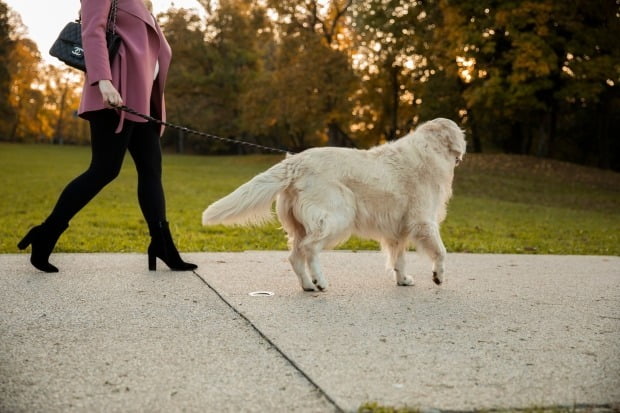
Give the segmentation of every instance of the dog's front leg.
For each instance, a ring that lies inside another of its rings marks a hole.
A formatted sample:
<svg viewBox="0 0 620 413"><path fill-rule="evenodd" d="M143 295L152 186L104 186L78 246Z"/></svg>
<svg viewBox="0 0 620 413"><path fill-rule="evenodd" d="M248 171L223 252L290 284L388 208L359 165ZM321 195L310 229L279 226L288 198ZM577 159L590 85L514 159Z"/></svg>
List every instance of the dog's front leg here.
<svg viewBox="0 0 620 413"><path fill-rule="evenodd" d="M445 269L444 265L446 254L446 249L443 243L439 231L439 226L435 223L430 222L426 223L421 223L416 225L416 231L414 235L414 238L419 246L424 250L433 262L432 270L433 274L433 282L438 285L442 284L444 281L444 275Z"/></svg>
<svg viewBox="0 0 620 413"><path fill-rule="evenodd" d="M395 278L398 286L410 286L414 285L414 281L413 277L410 276L405 274L404 271L397 268L392 268L388 269L388 271L393 278Z"/></svg>
<svg viewBox="0 0 620 413"><path fill-rule="evenodd" d="M404 268L395 267L394 270L395 276L397 281L397 285L402 286L410 286L414 285L414 280L412 276L406 275Z"/></svg>
<svg viewBox="0 0 620 413"><path fill-rule="evenodd" d="M405 256L406 244L398 241L384 241L382 243L382 247L385 251L387 255L386 269L391 277L396 280L397 285L402 286L410 286L414 285L414 281L413 277L406 275L405 268Z"/></svg>
<svg viewBox="0 0 620 413"><path fill-rule="evenodd" d="M414 278L406 274L405 269L405 256L402 252L398 257L396 264L393 269L397 283L397 285L402 286L410 286L414 285Z"/></svg>

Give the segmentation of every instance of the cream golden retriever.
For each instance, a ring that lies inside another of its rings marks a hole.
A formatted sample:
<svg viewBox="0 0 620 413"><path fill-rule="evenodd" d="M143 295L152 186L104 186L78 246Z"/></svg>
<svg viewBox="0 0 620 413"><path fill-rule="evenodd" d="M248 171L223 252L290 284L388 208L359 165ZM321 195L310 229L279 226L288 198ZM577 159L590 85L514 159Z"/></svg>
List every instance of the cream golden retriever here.
<svg viewBox="0 0 620 413"><path fill-rule="evenodd" d="M411 242L430 257L433 263L433 280L437 285L443 282L446 250L440 236L439 225L445 219L447 202L451 196L454 168L462 159L467 147L463 131L451 120L439 118L422 124L414 131L395 141L365 150L330 147L315 148L290 156L241 186L232 193L210 205L202 214L202 225L219 224L255 224L270 219L272 202L276 199L276 209L279 220L287 233L291 252L289 259L304 291L326 290L328 284L319 264L319 252L346 240L353 234L379 241L387 256L387 268L400 286L413 285L413 278L405 273L405 253Z"/></svg>

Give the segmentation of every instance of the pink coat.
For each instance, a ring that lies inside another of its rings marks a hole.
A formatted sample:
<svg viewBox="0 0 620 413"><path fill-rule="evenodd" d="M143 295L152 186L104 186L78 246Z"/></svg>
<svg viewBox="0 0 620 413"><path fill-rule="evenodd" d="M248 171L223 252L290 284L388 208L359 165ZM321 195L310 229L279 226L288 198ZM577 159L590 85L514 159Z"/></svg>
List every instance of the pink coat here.
<svg viewBox="0 0 620 413"><path fill-rule="evenodd" d="M81 102L78 112L81 117L88 118L88 113L106 108L97 84L101 80L110 80L119 92L125 105L141 113L149 114L165 121L164 89L171 58L171 49L160 29L145 6L142 0L118 0L118 8L116 24L116 31L122 40L117 56L110 62L108 56L105 35L105 31L111 0L82 0L81 14L82 18L82 39L85 57L86 73ZM121 131L124 119L139 122L146 122L142 118L121 111L121 118L116 133ZM154 82L156 62L160 62L158 75Z"/></svg>

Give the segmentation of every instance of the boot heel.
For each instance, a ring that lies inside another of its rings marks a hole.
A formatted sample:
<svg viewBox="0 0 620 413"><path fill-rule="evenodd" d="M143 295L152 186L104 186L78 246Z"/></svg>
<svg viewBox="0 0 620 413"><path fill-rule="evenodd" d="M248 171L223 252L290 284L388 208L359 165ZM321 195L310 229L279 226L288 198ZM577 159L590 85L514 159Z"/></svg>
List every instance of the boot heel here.
<svg viewBox="0 0 620 413"><path fill-rule="evenodd" d="M31 245L32 249L30 259L31 264L36 268L42 271L50 273L54 272L58 272L58 268L49 263L49 257L53 250L60 236L68 227L68 223L59 223L55 222L51 223L46 220L40 225L33 227L18 244L18 248L22 250Z"/></svg>
<svg viewBox="0 0 620 413"><path fill-rule="evenodd" d="M32 239L33 235L32 234L33 230L31 229L17 245L20 250L24 250L26 248L32 243Z"/></svg>
<svg viewBox="0 0 620 413"><path fill-rule="evenodd" d="M159 258L164 263L173 271L191 271L197 268L197 265L183 261L172 239L168 222L162 221L148 223L151 242L148 248L149 260L149 269L155 270L155 258Z"/></svg>
<svg viewBox="0 0 620 413"><path fill-rule="evenodd" d="M148 267L150 271L156 271L156 256L149 253L148 256Z"/></svg>

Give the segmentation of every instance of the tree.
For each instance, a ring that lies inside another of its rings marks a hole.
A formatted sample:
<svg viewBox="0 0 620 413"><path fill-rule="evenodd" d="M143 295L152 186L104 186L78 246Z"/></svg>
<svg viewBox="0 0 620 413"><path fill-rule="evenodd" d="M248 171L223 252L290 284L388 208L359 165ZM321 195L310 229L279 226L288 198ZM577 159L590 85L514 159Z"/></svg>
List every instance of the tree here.
<svg viewBox="0 0 620 413"><path fill-rule="evenodd" d="M463 96L477 133L485 135L486 140L497 145L504 151L548 156L558 154L558 146L569 147L580 139L577 130L566 130L566 135L557 133L564 120L574 118L576 112L590 109L603 99L617 100L617 85L619 76L617 39L619 35L618 8L613 0L601 0L595 3L583 1L564 3L550 0L510 2L492 0L451 2L443 0L439 2L444 21L437 35L444 39L445 55L456 59L457 65L452 67L451 76L461 81ZM614 132L601 126L597 141L607 143ZM588 148L578 145L571 155L561 154L572 159ZM562 135L562 145L557 141ZM608 114L602 118L610 119Z"/></svg>
<svg viewBox="0 0 620 413"><path fill-rule="evenodd" d="M221 0L219 8L206 22L211 31L208 38L209 50L213 65L208 77L209 93L211 97L211 110L213 121L219 123L218 132L223 135L232 138L245 136L249 134L244 130L241 119L245 104L243 96L259 69L259 45L262 37L270 40L268 36L259 32L265 21L264 9L248 0ZM234 149L243 150L239 147Z"/></svg>
<svg viewBox="0 0 620 413"><path fill-rule="evenodd" d="M31 141L62 142L66 140L73 142L81 142L87 139L87 131L78 125L75 114L78 108L81 77L70 69L63 69L43 64L37 45L27 35L27 31L21 20L20 16L12 12L2 13L7 7L0 1L0 20L7 24L0 23L0 28L7 31L7 36L0 37L0 60L4 59L4 63L0 65L0 71L5 71L7 75L0 78L1 85L8 85L8 91L0 101L0 111L6 114L0 121L0 139L15 141Z"/></svg>
<svg viewBox="0 0 620 413"><path fill-rule="evenodd" d="M76 71L47 64L42 70L44 82L41 86L45 102L44 107L41 111L51 130L51 138L53 142L58 144L69 143L75 144L88 142L89 138L86 122L77 117L77 113L83 81L83 76Z"/></svg>
<svg viewBox="0 0 620 413"><path fill-rule="evenodd" d="M554 0L355 0L199 0L207 13L204 19L192 11L173 8L158 17L174 52L166 94L169 120L227 138L236 138L297 151L324 144L363 147L400 137L419 122L436 117L455 118L467 129L472 151L492 150L546 156L620 169L620 142L617 138L620 121L620 13L617 0L558 2ZM0 128L1 139L60 141L80 141L85 135L74 116L78 98L78 83L63 70L44 66L37 50L17 17L0 1ZM197 138L168 129L165 137L203 153L235 153L245 151L245 147Z"/></svg>
<svg viewBox="0 0 620 413"><path fill-rule="evenodd" d="M425 80L424 73L428 63L424 56L423 35L427 15L422 3L405 0L367 0L357 2L352 13L356 37L354 57L354 63L361 76L361 87L357 97L357 113L361 121L357 126L360 132L368 132L376 136L374 144L381 140L394 140L413 126L416 113L416 101L420 102L417 90L420 80Z"/></svg>
<svg viewBox="0 0 620 413"><path fill-rule="evenodd" d="M200 129L208 126L204 120L209 109L208 98L204 92L208 73L212 65L210 61L201 20L198 16L186 10L180 9L172 9L158 17L162 25L162 29L165 33L173 54L166 87L166 108L168 118L184 125ZM182 133L174 130L167 129L164 138L176 141L178 151L183 151L185 138Z"/></svg>
<svg viewBox="0 0 620 413"><path fill-rule="evenodd" d="M558 104L558 119L562 119L557 128L557 136L572 134L579 123L574 120L572 114L576 112L584 112L591 126L584 131L585 142L579 144L583 158L568 157L569 159L594 163L599 167L620 169L620 144L617 137L620 133L619 123L620 119L620 46L617 40L620 35L620 8L617 1L601 0L590 2L579 0L576 8L561 3L562 26L561 32L565 38L561 64L562 87L555 94ZM550 155L558 155L560 148L552 138L550 145Z"/></svg>
<svg viewBox="0 0 620 413"><path fill-rule="evenodd" d="M11 56L13 52L14 42L11 35L13 30L10 22L8 6L4 2L0 0L0 140L5 139L10 134L11 128L15 121L15 114L9 100L10 95L11 75L8 69Z"/></svg>
<svg viewBox="0 0 620 413"><path fill-rule="evenodd" d="M330 145L347 146L354 145L348 134L352 104L351 100L356 84L356 78L349 63L346 51L349 39L346 28L346 14L352 3L352 0L333 0L326 2L315 0L269 0L267 4L275 17L276 33L279 42L275 43L275 48L286 48L279 54L280 58L276 60L280 66L275 68L273 80L281 83L277 90L288 90L296 104L306 108L311 101L313 113L321 118L312 119L323 126L316 129L315 137L325 134L325 139ZM290 117L278 120L279 126L285 130L306 130L308 122ZM293 79L297 83L289 84ZM274 112L276 119L279 114Z"/></svg>
<svg viewBox="0 0 620 413"><path fill-rule="evenodd" d="M307 62L321 60L324 56L317 53L317 49L323 51L323 46L314 44L316 37L299 36L301 37L288 37L282 40L272 53L269 66L260 72L245 93L243 99L246 103L242 112L242 119L246 128L265 137L270 136L275 137L273 144L284 146L287 150L297 151L313 146L323 144L324 136L322 132L328 120L324 107L324 100L318 87L322 82L321 71L308 71Z"/></svg>
<svg viewBox="0 0 620 413"><path fill-rule="evenodd" d="M28 139L39 139L51 136L51 129L44 121L41 114L44 104L44 97L41 89L32 86L41 85L39 68L40 70L41 58L37 46L33 41L27 38L18 38L11 54L10 63L8 67L11 79L11 90L9 101L16 115L9 136L9 140Z"/></svg>
<svg viewBox="0 0 620 413"><path fill-rule="evenodd" d="M259 10L250 1L240 0L219 1L217 8L204 2L212 12L204 23L197 15L186 10L173 9L163 16L163 28L173 50L173 58L167 90L168 107L172 108L170 114L180 121L198 128L208 130L213 134L230 138L245 135L240 121L244 103L241 99L250 79L257 71L258 59L257 48L260 40L257 36L258 27L263 26L261 22L264 18ZM192 139L195 150L216 152L238 150L220 142Z"/></svg>

